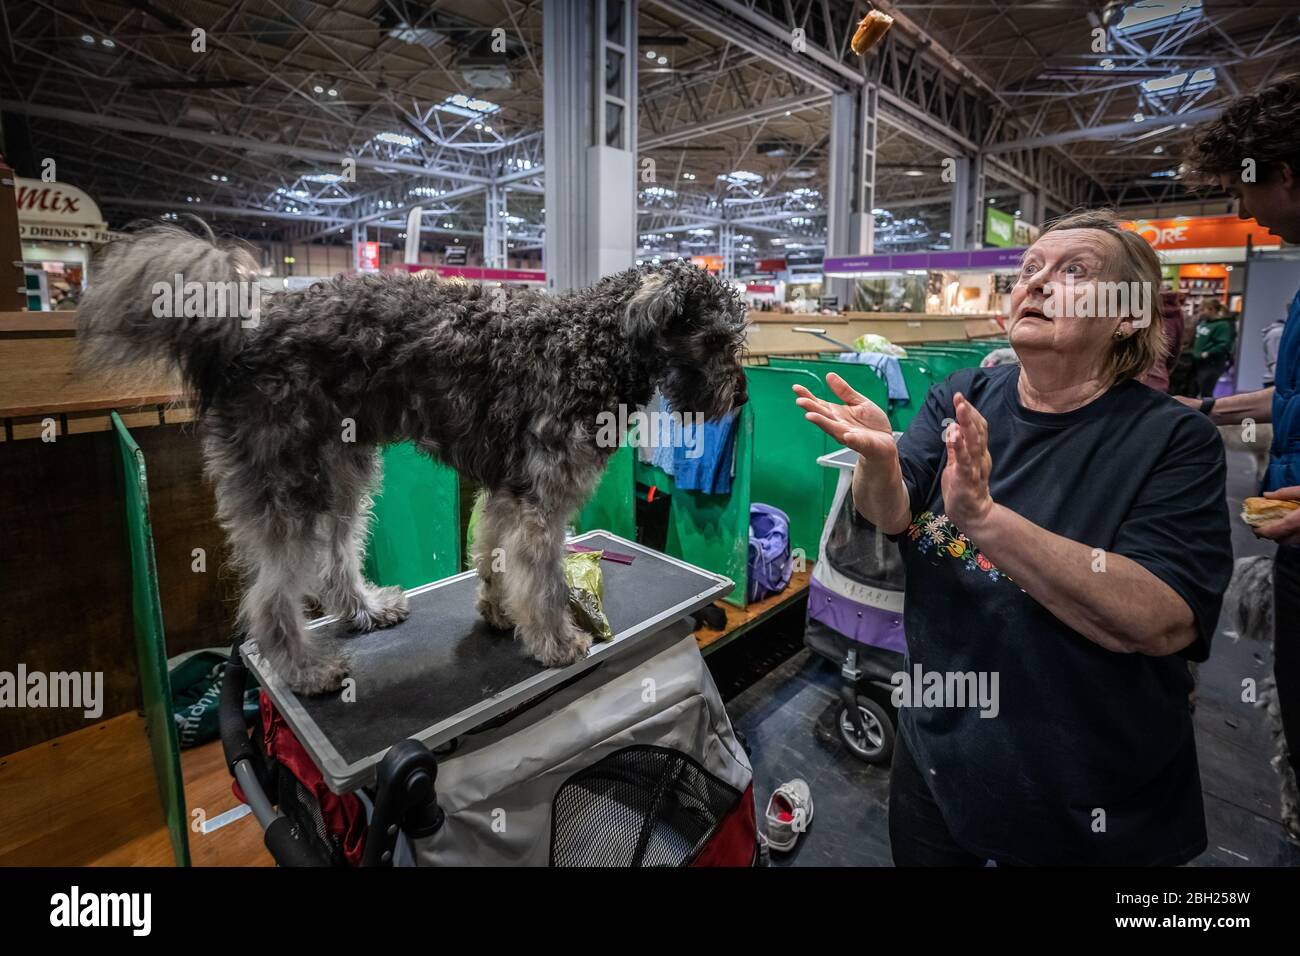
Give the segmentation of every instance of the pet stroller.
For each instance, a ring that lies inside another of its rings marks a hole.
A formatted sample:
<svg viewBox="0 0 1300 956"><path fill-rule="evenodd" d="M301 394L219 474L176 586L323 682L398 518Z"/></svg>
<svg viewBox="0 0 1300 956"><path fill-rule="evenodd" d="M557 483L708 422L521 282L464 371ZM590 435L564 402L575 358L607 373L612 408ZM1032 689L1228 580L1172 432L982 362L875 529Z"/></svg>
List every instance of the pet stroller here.
<svg viewBox="0 0 1300 956"><path fill-rule="evenodd" d="M298 698L264 665L253 641L236 648L223 690L222 740L237 790L265 829L265 844L280 865L750 866L759 860L751 768L695 642L689 614L730 590L730 581L606 533L592 531L573 542L635 560L604 566L605 609L616 638L568 668L544 669L526 657L510 636L491 631L473 609L477 576L469 572L408 592L412 616L398 627L349 639L356 690L350 702L338 696ZM248 667L263 684L262 714L249 735L239 708Z"/></svg>
<svg viewBox="0 0 1300 956"><path fill-rule="evenodd" d="M842 739L854 755L869 763L888 765L892 757L898 713L891 700L891 677L904 669L905 644L903 628L904 570L898 547L856 512L851 493L853 468L859 456L849 448L818 458L821 465L839 470L834 500L822 532L819 557L810 580L805 637L806 647L840 667L842 704L836 722Z"/></svg>

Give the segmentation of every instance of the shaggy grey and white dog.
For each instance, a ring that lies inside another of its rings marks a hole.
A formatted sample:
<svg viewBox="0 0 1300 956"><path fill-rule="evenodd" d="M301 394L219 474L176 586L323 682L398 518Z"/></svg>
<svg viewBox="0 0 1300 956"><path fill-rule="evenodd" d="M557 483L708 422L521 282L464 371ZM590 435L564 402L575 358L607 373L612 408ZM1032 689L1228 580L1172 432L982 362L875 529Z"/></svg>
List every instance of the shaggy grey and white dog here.
<svg viewBox="0 0 1300 956"><path fill-rule="evenodd" d="M546 666L566 665L587 654L592 638L570 620L563 566L565 528L600 478L612 448L597 442L598 419L643 405L658 386L674 409L716 419L745 401L743 303L731 286L682 261L649 272L629 269L582 290L551 295L523 288L485 290L466 283L395 274L340 277L263 301L257 326L220 316L156 317L157 283L249 281L259 272L247 250L168 225L153 225L109 246L78 309L83 362L99 370L150 359L177 367L198 397L206 470L215 485L218 513L246 582L239 620L277 674L302 694L336 689L347 672L346 658L321 649L304 627L304 600L309 593L358 632L394 625L409 614L400 589L374 587L361 574L371 491L378 481L378 446L404 440L481 483L487 504L476 530L473 560L480 579L478 610L495 628L513 627L529 653ZM504 560L504 571L494 569L495 550Z"/></svg>

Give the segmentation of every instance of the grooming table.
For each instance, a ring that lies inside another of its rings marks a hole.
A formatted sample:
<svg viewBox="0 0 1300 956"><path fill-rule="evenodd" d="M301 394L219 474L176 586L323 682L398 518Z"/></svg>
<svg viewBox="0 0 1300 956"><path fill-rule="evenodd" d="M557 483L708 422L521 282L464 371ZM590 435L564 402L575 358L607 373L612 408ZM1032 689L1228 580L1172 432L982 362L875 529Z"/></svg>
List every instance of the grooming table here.
<svg viewBox="0 0 1300 956"><path fill-rule="evenodd" d="M530 658L511 632L493 630L475 610L478 576L473 570L408 591L410 618L395 627L349 637L332 616L312 622L308 627L343 643L350 660L355 701L343 701L341 693L300 698L264 665L253 639L241 645L241 654L335 793L344 793L374 783L375 769L390 746L409 737L431 749L523 705L614 656L625 653L733 590L732 581L603 531L594 531L569 539L571 543L633 556L631 565L602 559L605 610L615 637L612 642L594 643L588 657L567 667L547 669Z"/></svg>

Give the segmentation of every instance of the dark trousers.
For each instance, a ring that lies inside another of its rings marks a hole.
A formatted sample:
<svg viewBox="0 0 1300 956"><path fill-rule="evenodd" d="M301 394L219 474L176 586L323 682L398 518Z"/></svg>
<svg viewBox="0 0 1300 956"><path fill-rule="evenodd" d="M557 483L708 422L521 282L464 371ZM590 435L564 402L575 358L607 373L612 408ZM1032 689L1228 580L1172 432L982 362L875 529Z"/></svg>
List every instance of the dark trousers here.
<svg viewBox="0 0 1300 956"><path fill-rule="evenodd" d="M963 849L956 843L942 817L923 773L916 765L900 733L896 739L891 769L888 818L891 853L895 866L943 866L982 867L987 863L984 858Z"/></svg>
<svg viewBox="0 0 1300 956"><path fill-rule="evenodd" d="M1288 747L1291 766L1300 777L1300 546L1279 546L1275 557L1274 574L1275 627L1274 644L1274 673L1281 719Z"/></svg>
<svg viewBox="0 0 1300 956"><path fill-rule="evenodd" d="M1225 356L1216 358L1198 359L1196 363L1195 374L1198 397L1208 397L1213 395L1216 384L1226 368L1229 359Z"/></svg>

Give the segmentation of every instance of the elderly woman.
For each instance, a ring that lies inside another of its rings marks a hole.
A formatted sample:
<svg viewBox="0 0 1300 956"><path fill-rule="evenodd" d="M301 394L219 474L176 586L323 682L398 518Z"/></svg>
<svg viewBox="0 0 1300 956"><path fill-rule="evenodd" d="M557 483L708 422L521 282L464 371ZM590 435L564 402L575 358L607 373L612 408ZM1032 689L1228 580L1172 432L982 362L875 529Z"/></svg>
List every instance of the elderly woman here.
<svg viewBox="0 0 1300 956"><path fill-rule="evenodd" d="M907 685L923 692L905 694L891 778L890 829L893 858L898 865L1181 864L1205 850L1206 834L1188 694L1192 687L1187 661L1205 661L1232 565L1222 442L1205 417L1136 381L1162 353L1162 332L1154 299L1162 281L1158 259L1143 238L1119 228L1108 213L1082 213L1057 221L1027 252L1013 293L1009 338L1021 364L959 371L934 387L905 435L895 444L885 413L833 374L827 382L844 404L826 402L795 386L807 418L860 455L852 488L858 512L887 534L898 536L906 564ZM1106 310L1108 282L1144 287L1149 310ZM992 707L955 692L976 683L997 693Z"/></svg>

